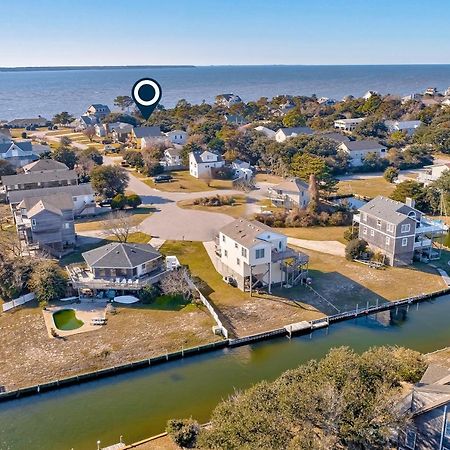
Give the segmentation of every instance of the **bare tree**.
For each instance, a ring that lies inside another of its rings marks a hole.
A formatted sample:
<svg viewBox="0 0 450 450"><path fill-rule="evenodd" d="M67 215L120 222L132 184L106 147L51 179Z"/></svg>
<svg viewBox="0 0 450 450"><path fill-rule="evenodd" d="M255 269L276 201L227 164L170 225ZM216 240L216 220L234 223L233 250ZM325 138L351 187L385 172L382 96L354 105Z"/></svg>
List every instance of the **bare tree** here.
<svg viewBox="0 0 450 450"><path fill-rule="evenodd" d="M161 290L164 294L169 295L181 295L185 299L190 299L192 296L192 288L189 282L189 273L187 267L182 267L177 270L173 270L168 273L160 280L160 284Z"/></svg>
<svg viewBox="0 0 450 450"><path fill-rule="evenodd" d="M133 227L132 215L128 214L123 211L116 211L118 212L111 213L103 223L103 228L106 235L111 235L117 238L118 241L122 243L126 243L129 237L129 235Z"/></svg>
<svg viewBox="0 0 450 450"><path fill-rule="evenodd" d="M88 138L91 143L93 139L93 138L96 134L94 127L87 127L87 128L83 130L83 134Z"/></svg>

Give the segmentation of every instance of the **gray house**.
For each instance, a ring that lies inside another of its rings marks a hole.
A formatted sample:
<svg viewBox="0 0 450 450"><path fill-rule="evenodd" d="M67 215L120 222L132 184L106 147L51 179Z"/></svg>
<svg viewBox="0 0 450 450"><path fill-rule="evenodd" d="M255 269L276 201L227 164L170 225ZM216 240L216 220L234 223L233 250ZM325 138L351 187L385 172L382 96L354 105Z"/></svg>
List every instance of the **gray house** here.
<svg viewBox="0 0 450 450"><path fill-rule="evenodd" d="M39 159L22 167L25 173L41 172L62 171L68 171L69 169L65 164L55 160L51 159Z"/></svg>
<svg viewBox="0 0 450 450"><path fill-rule="evenodd" d="M45 187L64 186L74 185L78 184L78 180L76 172L73 170L51 170L47 171L32 172L13 175L3 176L1 179L3 185L7 193L12 191L43 188Z"/></svg>
<svg viewBox="0 0 450 450"><path fill-rule="evenodd" d="M427 369L421 380L413 389L410 395L404 399L403 408L405 412L412 415L411 423L406 430L399 433L398 440L398 450L446 450L450 449L450 371L448 368L432 364Z"/></svg>
<svg viewBox="0 0 450 450"><path fill-rule="evenodd" d="M448 229L443 223L425 218L422 212L416 209L413 200L408 199L406 204L381 196L379 196L359 208L360 214L355 214L353 218L359 229L358 236L366 241L371 248L382 253L386 256L386 263L393 266L412 264L413 258L424 259L439 259L440 251L435 245L435 241L443 236Z"/></svg>
<svg viewBox="0 0 450 450"><path fill-rule="evenodd" d="M0 143L0 159L3 159L7 161L16 168L23 166L39 159L39 156L33 151L33 147L31 141L18 141L14 142L12 141L10 142L6 142Z"/></svg>
<svg viewBox="0 0 450 450"><path fill-rule="evenodd" d="M72 198L69 194L61 193L44 196L24 198L18 206L15 212L15 219L19 237L23 244L30 250L42 250L46 251L52 255L59 257L71 251L75 245L76 239L74 224L74 204Z"/></svg>
<svg viewBox="0 0 450 450"><path fill-rule="evenodd" d="M163 256L154 248L148 244L119 243L115 242L86 252L82 254L86 263L86 267L74 266L67 267L73 286L79 289L115 289L136 291L149 284L155 283L166 270Z"/></svg>

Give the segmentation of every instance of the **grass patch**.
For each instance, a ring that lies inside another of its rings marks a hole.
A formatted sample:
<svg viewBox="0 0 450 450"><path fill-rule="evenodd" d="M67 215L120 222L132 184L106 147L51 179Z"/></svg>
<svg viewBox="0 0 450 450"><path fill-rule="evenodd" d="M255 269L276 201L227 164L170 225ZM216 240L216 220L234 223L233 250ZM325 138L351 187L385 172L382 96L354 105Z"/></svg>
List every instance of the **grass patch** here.
<svg viewBox="0 0 450 450"><path fill-rule="evenodd" d="M129 234L127 242L130 243L143 244L147 244L151 238L151 236L145 233L141 232L135 232ZM108 236L108 239L112 241L117 241L117 238L113 236Z"/></svg>
<svg viewBox="0 0 450 450"><path fill-rule="evenodd" d="M258 173L255 177L255 181L258 182L265 182L270 183L277 184L282 183L283 179L282 177L270 174L266 174Z"/></svg>
<svg viewBox="0 0 450 450"><path fill-rule="evenodd" d="M89 218L85 218L77 220L75 224L75 229L77 232L86 231L100 230L104 228L104 220L107 219L107 213L106 213L100 221L97 216ZM132 226L136 226L138 225L152 214L153 209L149 207L139 207L135 209L129 209L123 210L128 214L132 216L131 223Z"/></svg>
<svg viewBox="0 0 450 450"><path fill-rule="evenodd" d="M373 198L379 195L389 197L395 189L396 185L388 182L382 177L373 177L365 179L358 179L342 181L338 182L338 192L336 193L343 195L354 194L366 197Z"/></svg>
<svg viewBox="0 0 450 450"><path fill-rule="evenodd" d="M330 226L328 227L316 227L294 228L280 228L274 229L278 232L294 238L309 240L322 241L337 241L347 245L347 242L344 238L344 232L349 228L346 226Z"/></svg>
<svg viewBox="0 0 450 450"><path fill-rule="evenodd" d="M161 295L151 302L142 306L147 309L151 309L167 311L178 311L187 309L191 310L190 306L195 307L190 301L191 300L186 300L183 296L179 295Z"/></svg>
<svg viewBox="0 0 450 450"><path fill-rule="evenodd" d="M88 244L82 245L75 249L75 251L67 255L62 257L59 261L59 265L63 267L70 264L85 262L82 256L82 253L99 247L104 245L108 243L107 239L100 239L99 241Z"/></svg>
<svg viewBox="0 0 450 450"><path fill-rule="evenodd" d="M177 202L178 206L184 209L188 209L211 212L221 213L226 214L230 216L235 218L239 218L245 216L246 212L247 204L247 197L243 195L236 195L232 197L235 201L234 205L211 206L199 205L195 205L194 202L196 200L184 200Z"/></svg>
<svg viewBox="0 0 450 450"><path fill-rule="evenodd" d="M209 191L217 189L232 189L233 185L231 180L211 180L209 184L204 180L195 178L190 175L188 171L175 171L170 173L175 179L169 183L154 183L153 179L136 175L140 178L149 186L156 189L167 192L200 192Z"/></svg>

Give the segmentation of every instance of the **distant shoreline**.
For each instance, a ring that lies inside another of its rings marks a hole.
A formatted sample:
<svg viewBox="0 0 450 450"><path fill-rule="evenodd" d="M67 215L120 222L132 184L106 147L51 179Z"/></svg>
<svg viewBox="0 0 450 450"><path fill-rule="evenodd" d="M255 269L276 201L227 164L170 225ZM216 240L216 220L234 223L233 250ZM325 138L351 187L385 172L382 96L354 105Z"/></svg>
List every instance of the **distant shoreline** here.
<svg viewBox="0 0 450 450"><path fill-rule="evenodd" d="M127 66L53 66L31 67L0 67L0 72L38 71L56 71L79 70L92 70L131 69L145 69L149 68L154 69L164 69L168 68L172 69L185 68L194 68L197 66L191 65L131 65Z"/></svg>

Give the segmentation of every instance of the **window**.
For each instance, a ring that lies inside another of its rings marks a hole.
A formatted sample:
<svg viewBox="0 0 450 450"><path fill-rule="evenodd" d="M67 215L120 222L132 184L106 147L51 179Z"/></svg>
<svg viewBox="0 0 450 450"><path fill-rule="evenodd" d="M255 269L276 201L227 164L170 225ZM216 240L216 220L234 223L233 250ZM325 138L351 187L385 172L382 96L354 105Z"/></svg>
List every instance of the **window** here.
<svg viewBox="0 0 450 450"><path fill-rule="evenodd" d="M367 227L364 227L363 230L363 234L367 235Z"/></svg>
<svg viewBox="0 0 450 450"><path fill-rule="evenodd" d="M65 229L69 229L70 227L70 223L66 222L65 224L64 222L64 227Z"/></svg>
<svg viewBox="0 0 450 450"><path fill-rule="evenodd" d="M445 430L445 436L450 438L450 418L447 417L446 425Z"/></svg>
<svg viewBox="0 0 450 450"><path fill-rule="evenodd" d="M36 225L36 220L35 219L31 219L31 222L33 229Z"/></svg>
<svg viewBox="0 0 450 450"><path fill-rule="evenodd" d="M224 250L224 256L227 257L228 255L228 251L226 250Z"/></svg>
<svg viewBox="0 0 450 450"><path fill-rule="evenodd" d="M260 259L264 258L265 253L265 249L256 249L255 255L256 259Z"/></svg>
<svg viewBox="0 0 450 450"><path fill-rule="evenodd" d="M410 449L415 449L416 437L416 433L413 431L407 431L406 434L405 442L405 446Z"/></svg>
<svg viewBox="0 0 450 450"><path fill-rule="evenodd" d="M394 224L388 223L387 226L387 232L394 232L395 229Z"/></svg>
<svg viewBox="0 0 450 450"><path fill-rule="evenodd" d="M279 250L283 249L282 248L282 243L283 242L279 241L278 246Z"/></svg>
<svg viewBox="0 0 450 450"><path fill-rule="evenodd" d="M241 254L245 259L247 256L247 249L243 247L241 249Z"/></svg>
<svg viewBox="0 0 450 450"><path fill-rule="evenodd" d="M401 233L405 233L410 231L410 224L408 223L409 224L405 224L401 225Z"/></svg>
<svg viewBox="0 0 450 450"><path fill-rule="evenodd" d="M226 239L225 235L222 235L222 241L225 242L226 240Z"/></svg>
<svg viewBox="0 0 450 450"><path fill-rule="evenodd" d="M239 258L237 258L236 261L237 265L239 266L241 262Z"/></svg>
<svg viewBox="0 0 450 450"><path fill-rule="evenodd" d="M235 248L238 248L238 244L236 242L235 244Z"/></svg>
<svg viewBox="0 0 450 450"><path fill-rule="evenodd" d="M380 229L382 224L382 223L381 219L377 219L377 225Z"/></svg>
<svg viewBox="0 0 450 450"><path fill-rule="evenodd" d="M372 237L375 236L375 231L372 229L371 228L370 234Z"/></svg>
<svg viewBox="0 0 450 450"><path fill-rule="evenodd" d="M142 264L141 267L142 270L146 269L145 268L145 264Z"/></svg>
<svg viewBox="0 0 450 450"><path fill-rule="evenodd" d="M390 245L390 237L387 236L386 239L386 245Z"/></svg>
<svg viewBox="0 0 450 450"><path fill-rule="evenodd" d="M402 247L406 247L408 244L408 238L402 238Z"/></svg>

